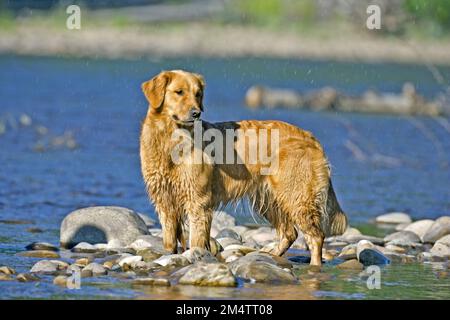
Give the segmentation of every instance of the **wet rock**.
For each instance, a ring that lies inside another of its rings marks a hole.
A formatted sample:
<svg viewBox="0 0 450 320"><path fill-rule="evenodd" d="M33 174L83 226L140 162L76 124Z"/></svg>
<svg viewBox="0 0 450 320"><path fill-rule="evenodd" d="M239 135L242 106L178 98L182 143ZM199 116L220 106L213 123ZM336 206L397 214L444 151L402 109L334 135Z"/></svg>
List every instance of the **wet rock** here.
<svg viewBox="0 0 450 320"><path fill-rule="evenodd" d="M53 284L56 285L63 287L66 287L67 285L67 283L68 277L63 275L59 275L53 279Z"/></svg>
<svg viewBox="0 0 450 320"><path fill-rule="evenodd" d="M404 264L411 263L415 262L416 258L412 255L402 254L390 252L389 253L385 253L385 256L392 262L390 263L395 263Z"/></svg>
<svg viewBox="0 0 450 320"><path fill-rule="evenodd" d="M228 237L226 238L221 238L217 239L217 242L224 248L228 247L228 246L236 244L239 245L243 244L239 240L232 238L228 238Z"/></svg>
<svg viewBox="0 0 450 320"><path fill-rule="evenodd" d="M225 229L226 228L235 226L235 218L223 211L215 211L213 214L212 226L218 229L219 230Z"/></svg>
<svg viewBox="0 0 450 320"><path fill-rule="evenodd" d="M213 263L197 262L179 279L179 283L187 285L208 286L218 286L233 287L237 285L237 282L231 271L227 265L222 263Z"/></svg>
<svg viewBox="0 0 450 320"><path fill-rule="evenodd" d="M147 248L145 249L139 250L137 251L137 255L142 257L142 260L145 262L151 262L161 257L164 253L158 250L154 250L153 248Z"/></svg>
<svg viewBox="0 0 450 320"><path fill-rule="evenodd" d="M92 262L93 259L91 258L92 259L86 258L80 258L75 261L75 265L83 267L87 266L90 262Z"/></svg>
<svg viewBox="0 0 450 320"><path fill-rule="evenodd" d="M446 257L450 257L450 234L439 239L433 246L430 251L430 253L437 256Z"/></svg>
<svg viewBox="0 0 450 320"><path fill-rule="evenodd" d="M366 240L372 242L373 244L382 245L384 244L384 239L382 238L372 236L364 235L349 235L347 236L338 236L330 238L328 239L332 242L336 241L350 243L350 244L359 242L362 240Z"/></svg>
<svg viewBox="0 0 450 320"><path fill-rule="evenodd" d="M107 243L114 238L127 245L132 243L141 235L148 235L148 230L146 224L137 213L129 209L120 207L104 207L92 207L76 210L66 216L61 225L60 236L61 246L70 248L81 242L86 242L91 244L102 243Z"/></svg>
<svg viewBox="0 0 450 320"><path fill-rule="evenodd" d="M417 261L420 262L444 262L448 260L448 258L444 256L436 255L430 252L422 252L417 255Z"/></svg>
<svg viewBox="0 0 450 320"><path fill-rule="evenodd" d="M429 219L423 219L425 220L420 220L412 223L405 227L403 231L409 231L415 233L421 240L430 228L434 223L434 221Z"/></svg>
<svg viewBox="0 0 450 320"><path fill-rule="evenodd" d="M387 244L399 246L410 246L415 243L420 243L421 241L418 235L411 231L408 231L404 230L402 231L396 232L385 237L384 240Z"/></svg>
<svg viewBox="0 0 450 320"><path fill-rule="evenodd" d="M240 225L235 225L237 226L230 227L228 228L234 231L240 235L241 237L242 239L242 237L247 230L248 232L248 228L244 226Z"/></svg>
<svg viewBox="0 0 450 320"><path fill-rule="evenodd" d="M382 265L389 264L391 261L370 242L365 240L361 240L357 245L357 258L359 262L366 266L375 265Z"/></svg>
<svg viewBox="0 0 450 320"><path fill-rule="evenodd" d="M361 263L356 259L350 259L352 260L348 260L336 266L337 269L346 270L356 270L361 271L364 269L364 265Z"/></svg>
<svg viewBox="0 0 450 320"><path fill-rule="evenodd" d="M128 256L123 258L118 261L118 265L123 268L124 268L125 265L131 266L134 263L140 261L142 261L142 256Z"/></svg>
<svg viewBox="0 0 450 320"><path fill-rule="evenodd" d="M217 255L217 259L221 262L225 262L228 258L233 256L238 258L244 256L244 254L239 250L225 250L223 251Z"/></svg>
<svg viewBox="0 0 450 320"><path fill-rule="evenodd" d="M340 253L339 252L338 258L344 260L349 260L356 259L356 245L354 244L348 244L350 245L343 247Z"/></svg>
<svg viewBox="0 0 450 320"><path fill-rule="evenodd" d="M86 278L93 277L93 273L92 270L86 269L87 270L83 270L85 269L81 270L80 274L81 276L81 278Z"/></svg>
<svg viewBox="0 0 450 320"><path fill-rule="evenodd" d="M55 259L60 258L60 256L57 252L45 250L34 250L30 251L26 251L18 253L19 256L25 257L42 258L46 258Z"/></svg>
<svg viewBox="0 0 450 320"><path fill-rule="evenodd" d="M190 264L189 260L184 256L181 254L173 254L169 255L166 255L162 256L154 261L154 263L156 263L162 266L178 267L182 267L186 266Z"/></svg>
<svg viewBox="0 0 450 320"><path fill-rule="evenodd" d="M242 258L232 263L236 265L232 268L234 276L248 280L252 282L265 282L288 283L292 283L297 281L296 277L292 273L288 268L281 268L271 263L266 262L262 261L254 261L247 263L237 263Z"/></svg>
<svg viewBox="0 0 450 320"><path fill-rule="evenodd" d="M272 255L268 253L260 252L251 252L235 261L230 265L230 267L234 273L234 268L240 265L247 264L253 262L266 262L278 266L282 268L292 268L293 266L292 262L284 257L280 257Z"/></svg>
<svg viewBox="0 0 450 320"><path fill-rule="evenodd" d="M31 273L48 274L52 275L58 273L60 270L59 265L49 260L42 260L40 261L39 261L32 267L30 271Z"/></svg>
<svg viewBox="0 0 450 320"><path fill-rule="evenodd" d="M107 271L104 266L98 263L91 263L84 267L82 271L89 270L92 272L93 276L97 276L106 275L107 273Z"/></svg>
<svg viewBox="0 0 450 320"><path fill-rule="evenodd" d="M450 216L444 216L437 219L436 220L430 227L427 231L422 238L423 243L434 243L445 235L450 234Z"/></svg>
<svg viewBox="0 0 450 320"><path fill-rule="evenodd" d="M39 250L56 251L54 252L59 251L59 248L49 243L41 242L34 242L26 246L26 249L29 250Z"/></svg>
<svg viewBox="0 0 450 320"><path fill-rule="evenodd" d="M154 286L164 286L168 287L171 285L169 280L164 278L146 277L141 277L143 278L138 278L134 279L132 283L135 285Z"/></svg>
<svg viewBox="0 0 450 320"><path fill-rule="evenodd" d="M27 228L26 231L30 233L41 233L45 232L41 229L36 227L29 227L31 228Z"/></svg>
<svg viewBox="0 0 450 320"><path fill-rule="evenodd" d="M149 248L153 248L160 251L161 252L165 252L164 246L163 243L162 238L151 235L142 235L144 236L139 236L133 243L129 245L129 247L137 251L143 249Z"/></svg>
<svg viewBox="0 0 450 320"><path fill-rule="evenodd" d="M242 252L244 254L248 254L248 253L256 251L254 248L238 244L233 244L228 246L223 250L238 250Z"/></svg>
<svg viewBox="0 0 450 320"><path fill-rule="evenodd" d="M2 266L1 268L0 266L0 274L12 275L16 274L16 271L12 268L6 266Z"/></svg>
<svg viewBox="0 0 450 320"><path fill-rule="evenodd" d="M392 212L394 213L389 213L381 215L375 218L377 223L386 224L394 224L411 223L412 221L411 217L408 214L399 212Z"/></svg>
<svg viewBox="0 0 450 320"><path fill-rule="evenodd" d="M215 237L219 242L220 244L220 241L219 240L223 238L229 238L234 239L238 241L238 243L240 243L242 242L242 238L241 237L238 233L233 230L229 228L224 228L226 229L222 229Z"/></svg>
<svg viewBox="0 0 450 320"><path fill-rule="evenodd" d="M207 250L195 247L184 252L182 255L186 257L189 261L191 263L199 262L200 261L209 263L216 262L218 261L216 257L215 257Z"/></svg>
<svg viewBox="0 0 450 320"><path fill-rule="evenodd" d="M81 242L79 243L71 249L72 252L81 253L94 253L100 251L95 246L86 242Z"/></svg>
<svg viewBox="0 0 450 320"><path fill-rule="evenodd" d="M17 275L16 280L20 282L28 282L39 281L40 279L37 275L26 273L21 273Z"/></svg>
<svg viewBox="0 0 450 320"><path fill-rule="evenodd" d="M0 273L0 281L12 281L15 279L9 274Z"/></svg>
<svg viewBox="0 0 450 320"><path fill-rule="evenodd" d="M404 247L398 246L391 244L387 244L385 247L386 250L392 252L401 254L406 253L406 249Z"/></svg>

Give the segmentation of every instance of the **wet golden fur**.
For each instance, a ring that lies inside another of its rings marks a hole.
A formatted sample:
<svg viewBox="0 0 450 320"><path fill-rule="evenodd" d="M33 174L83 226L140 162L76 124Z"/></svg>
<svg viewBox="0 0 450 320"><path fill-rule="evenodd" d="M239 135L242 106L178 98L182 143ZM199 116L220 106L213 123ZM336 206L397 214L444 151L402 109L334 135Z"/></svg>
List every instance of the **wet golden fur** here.
<svg viewBox="0 0 450 320"><path fill-rule="evenodd" d="M279 146L276 150L279 161L279 169L271 175L261 175L262 163L249 164L245 161L241 164L176 164L172 161L171 153L176 143L171 137L174 130L181 127L189 129L192 123L188 121L189 109L203 110L202 100L205 83L200 75L177 70L163 72L143 84L142 89L150 105L142 126L140 141L140 151L142 172L148 193L156 208L163 230L164 247L171 252L177 252L177 239L186 248L182 227L183 222L186 218L189 224L190 246L195 247L209 248L210 230L213 211L222 205L244 198L248 198L255 211L268 219L276 230L279 237L279 245L271 252L276 255L282 255L296 239L298 228L304 235L311 253L311 264L320 266L323 241L324 237L343 233L347 225L347 220L338 203L331 183L329 165L320 144L311 133L286 123L278 121L249 121L214 123L202 121L203 129L214 128L224 132L228 128L246 130L254 128L259 135L259 129L279 130Z"/></svg>

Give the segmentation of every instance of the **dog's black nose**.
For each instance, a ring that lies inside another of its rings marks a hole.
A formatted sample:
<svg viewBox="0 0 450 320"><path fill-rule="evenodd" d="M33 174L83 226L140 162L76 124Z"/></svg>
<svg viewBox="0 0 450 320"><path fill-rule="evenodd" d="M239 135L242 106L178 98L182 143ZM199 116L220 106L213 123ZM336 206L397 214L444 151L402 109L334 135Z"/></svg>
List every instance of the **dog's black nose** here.
<svg viewBox="0 0 450 320"><path fill-rule="evenodd" d="M199 119L201 114L201 111L200 110L196 108L193 108L190 110L190 114L193 119Z"/></svg>

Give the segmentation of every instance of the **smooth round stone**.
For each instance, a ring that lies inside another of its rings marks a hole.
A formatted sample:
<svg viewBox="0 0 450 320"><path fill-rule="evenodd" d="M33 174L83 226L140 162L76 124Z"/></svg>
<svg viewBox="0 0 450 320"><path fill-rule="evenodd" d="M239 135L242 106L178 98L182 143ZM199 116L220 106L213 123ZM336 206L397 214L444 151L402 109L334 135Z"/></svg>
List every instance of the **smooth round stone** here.
<svg viewBox="0 0 450 320"><path fill-rule="evenodd" d="M235 267L241 264L247 264L251 262L265 262L270 263L283 268L292 268L293 266L292 262L284 257L280 257L272 255L268 253L262 252L251 252L235 261L232 265L230 265L231 268Z"/></svg>
<svg viewBox="0 0 450 320"><path fill-rule="evenodd" d="M234 231L240 235L242 239L243 234L247 231L248 231L248 228L244 226L238 225L231 227L228 228Z"/></svg>
<svg viewBox="0 0 450 320"><path fill-rule="evenodd" d="M95 247L95 246L89 243L85 242L81 242L79 243L71 249L72 252L79 253L94 253L100 250Z"/></svg>
<svg viewBox="0 0 450 320"><path fill-rule="evenodd" d="M388 257L387 257L382 253L378 250L374 248L365 248L360 251L358 255L358 259L362 264L366 266L375 265L383 265L390 264L390 261Z"/></svg>
<svg viewBox="0 0 450 320"><path fill-rule="evenodd" d="M171 285L169 280L164 278L147 277L143 277L141 278L137 278L132 281L132 282L134 285L153 286L164 286L168 287Z"/></svg>
<svg viewBox="0 0 450 320"><path fill-rule="evenodd" d="M430 251L431 254L438 256L446 257L450 257L450 235L446 235L437 241L433 246Z"/></svg>
<svg viewBox="0 0 450 320"><path fill-rule="evenodd" d="M184 256L181 254L173 254L169 255L165 255L153 261L153 262L158 264L162 266L181 267L186 266L190 264L189 260Z"/></svg>
<svg viewBox="0 0 450 320"><path fill-rule="evenodd" d="M66 287L67 285L67 281L68 277L67 276L59 275L53 279L53 284L56 285L63 287Z"/></svg>
<svg viewBox="0 0 450 320"><path fill-rule="evenodd" d="M411 224L412 223L402 223L395 226L395 231L401 231L405 229L405 228Z"/></svg>
<svg viewBox="0 0 450 320"><path fill-rule="evenodd" d="M98 207L91 207L77 210L72 212L65 217L61 225L60 236L60 242L62 247L70 248L81 242L85 242L93 244L100 243L106 243L113 239L117 239L126 245L130 244L134 241L141 235L148 235L148 229L145 223L136 212L126 208L110 206L100 206Z"/></svg>
<svg viewBox="0 0 450 320"><path fill-rule="evenodd" d="M387 243L398 245L406 244L406 245L414 243L420 243L421 241L418 235L411 231L407 231L406 230L402 231L396 232L385 237L384 240Z"/></svg>
<svg viewBox="0 0 450 320"><path fill-rule="evenodd" d="M235 218L223 211L216 211L213 213L212 226L213 226L219 230L226 228L235 226Z"/></svg>
<svg viewBox="0 0 450 320"><path fill-rule="evenodd" d="M9 274L0 273L0 281L12 281L15 279Z"/></svg>
<svg viewBox="0 0 450 320"><path fill-rule="evenodd" d="M1 266L0 269L0 274L12 275L16 274L16 271L14 269L7 266Z"/></svg>
<svg viewBox="0 0 450 320"><path fill-rule="evenodd" d="M196 262L179 280L179 284L189 285L206 286L218 286L233 287L237 285L237 282L231 271L227 265L222 263L214 263Z"/></svg>
<svg viewBox="0 0 450 320"><path fill-rule="evenodd" d="M406 249L402 247L390 244L389 244L385 246L385 249L388 251L396 253L400 253L401 254L406 253Z"/></svg>
<svg viewBox="0 0 450 320"><path fill-rule="evenodd" d="M157 259L163 255L164 254L159 251L157 251L151 248L147 248L145 249L139 250L136 252L138 256L142 256L143 261L146 262L151 262Z"/></svg>
<svg viewBox="0 0 450 320"><path fill-rule="evenodd" d="M345 260L349 260L356 259L357 257L356 250L356 246L355 244L351 244L349 245L348 245L343 248L342 249L338 256L338 258Z"/></svg>
<svg viewBox="0 0 450 320"><path fill-rule="evenodd" d="M231 263L237 260L241 257L243 256L239 255L234 254L229 256L225 259L225 263Z"/></svg>
<svg viewBox="0 0 450 320"><path fill-rule="evenodd" d="M356 245L356 254L359 261L359 258L358 258L361 251L368 248L373 248L376 246L373 243L367 240L360 240Z"/></svg>
<svg viewBox="0 0 450 320"><path fill-rule="evenodd" d="M348 260L336 266L337 269L346 270L354 270L361 271L364 269L364 265L361 263L356 259L350 259L352 260Z"/></svg>
<svg viewBox="0 0 450 320"><path fill-rule="evenodd" d="M403 231L409 231L415 233L421 240L423 237L434 223L434 221L429 219L423 219L425 220L420 220L412 223L405 227Z"/></svg>
<svg viewBox="0 0 450 320"><path fill-rule="evenodd" d="M444 216L437 219L436 220L427 231L422 238L423 243L434 243L445 235L450 234L450 216Z"/></svg>
<svg viewBox="0 0 450 320"><path fill-rule="evenodd" d="M343 235L344 237L347 236L358 236L363 234L357 229L352 227L348 227L344 233Z"/></svg>
<svg viewBox="0 0 450 320"><path fill-rule="evenodd" d="M220 242L219 240L223 238L229 238L237 240L240 244L242 242L242 238L241 237L238 233L231 229L227 228L223 229L214 237L219 241L220 244Z"/></svg>
<svg viewBox="0 0 450 320"><path fill-rule="evenodd" d="M194 263L199 261L208 262L218 262L217 258L212 255L208 250L203 249L201 248L195 247L188 250L181 254L184 256L188 259L190 263Z"/></svg>
<svg viewBox="0 0 450 320"><path fill-rule="evenodd" d="M225 250L223 251L217 255L217 258L222 262L226 261L227 258L231 256L235 256L242 257L244 254L239 250Z"/></svg>
<svg viewBox="0 0 450 320"><path fill-rule="evenodd" d="M107 275L107 271L106 269L103 265L94 262L89 264L85 267L84 267L82 271L89 270L92 272L93 276Z"/></svg>
<svg viewBox="0 0 450 320"><path fill-rule="evenodd" d="M92 259L88 258L80 258L75 261L75 265L83 267L87 266L91 261L92 263Z"/></svg>
<svg viewBox="0 0 450 320"><path fill-rule="evenodd" d="M228 246L223 250L238 250L245 254L256 251L254 248L238 244L233 244Z"/></svg>
<svg viewBox="0 0 450 320"><path fill-rule="evenodd" d="M137 251L142 249L153 248L161 251L165 251L163 244L162 238L151 235L144 235L146 236L141 236L130 245L129 247Z"/></svg>
<svg viewBox="0 0 450 320"><path fill-rule="evenodd" d="M125 264L130 266L134 263L140 261L142 261L142 256L128 256L123 258L118 261L118 265L123 268Z"/></svg>
<svg viewBox="0 0 450 320"><path fill-rule="evenodd" d="M221 238L217 239L217 241L223 248L225 248L231 245L235 244L240 245L242 244L241 241L238 240L233 238Z"/></svg>
<svg viewBox="0 0 450 320"><path fill-rule="evenodd" d="M37 275L26 273L21 273L16 276L16 280L20 282L30 282L39 281L40 279Z"/></svg>
<svg viewBox="0 0 450 320"><path fill-rule="evenodd" d="M260 261L255 261L247 263L238 265L234 268L233 273L235 277L239 277L248 280L252 282L263 282L288 283L293 283L297 281L296 277L289 271L285 268L281 268L271 263Z"/></svg>
<svg viewBox="0 0 450 320"><path fill-rule="evenodd" d="M49 243L41 242L34 242L26 246L26 249L29 250L40 250L55 251L59 251L59 248Z"/></svg>
<svg viewBox="0 0 450 320"><path fill-rule="evenodd" d="M412 221L411 217L408 214L399 212L392 212L394 213L389 213L381 215L375 218L377 223L390 224L392 224L411 223Z"/></svg>
<svg viewBox="0 0 450 320"><path fill-rule="evenodd" d="M57 252L45 250L34 250L30 251L26 251L18 253L18 255L24 257L43 258L48 258L55 259L60 258L60 256Z"/></svg>

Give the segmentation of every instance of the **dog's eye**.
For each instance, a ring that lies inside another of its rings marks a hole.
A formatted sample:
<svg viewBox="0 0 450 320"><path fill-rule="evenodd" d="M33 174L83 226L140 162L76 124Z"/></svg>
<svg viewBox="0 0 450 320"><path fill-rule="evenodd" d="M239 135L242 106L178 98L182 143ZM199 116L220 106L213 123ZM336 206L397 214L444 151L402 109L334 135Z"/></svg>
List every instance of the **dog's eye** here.
<svg viewBox="0 0 450 320"><path fill-rule="evenodd" d="M200 98L202 95L203 94L199 91L198 91L195 96L198 98Z"/></svg>
<svg viewBox="0 0 450 320"><path fill-rule="evenodd" d="M183 95L183 90L176 90L175 93L181 96Z"/></svg>

